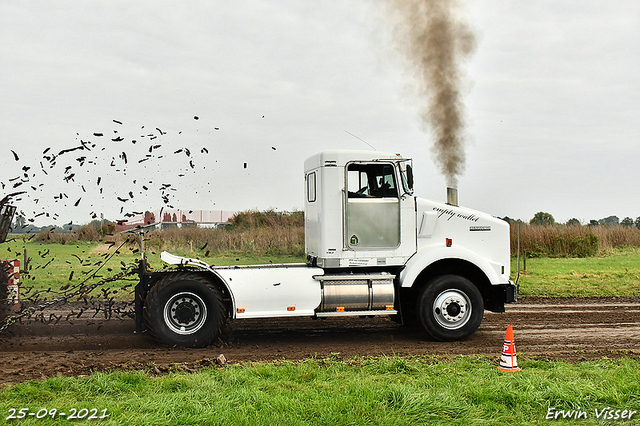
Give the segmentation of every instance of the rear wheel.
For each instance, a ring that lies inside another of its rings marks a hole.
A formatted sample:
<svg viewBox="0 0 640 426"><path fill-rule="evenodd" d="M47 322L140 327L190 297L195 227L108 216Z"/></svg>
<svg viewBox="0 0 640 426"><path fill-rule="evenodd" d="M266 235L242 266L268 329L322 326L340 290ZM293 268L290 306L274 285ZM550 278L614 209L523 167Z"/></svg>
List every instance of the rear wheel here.
<svg viewBox="0 0 640 426"><path fill-rule="evenodd" d="M205 347L220 336L225 320L225 309L220 290L203 276L190 273L171 273L161 279L149 292L144 304L144 316L145 324L153 336L164 343L172 346L193 347Z"/></svg>
<svg viewBox="0 0 640 426"><path fill-rule="evenodd" d="M429 282L421 292L417 302L417 310L420 321L427 333L437 340L446 341L462 340L474 333L481 324L484 310L482 295L474 284L466 278L456 275L442 275Z"/></svg>

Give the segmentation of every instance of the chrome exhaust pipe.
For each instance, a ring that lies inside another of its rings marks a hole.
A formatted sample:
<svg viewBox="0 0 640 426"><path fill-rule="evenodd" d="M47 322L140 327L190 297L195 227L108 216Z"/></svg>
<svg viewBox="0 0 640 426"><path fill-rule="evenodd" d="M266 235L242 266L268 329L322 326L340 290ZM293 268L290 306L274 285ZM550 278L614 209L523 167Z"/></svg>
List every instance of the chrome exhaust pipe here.
<svg viewBox="0 0 640 426"><path fill-rule="evenodd" d="M458 192L456 188L447 187L447 204L458 207Z"/></svg>

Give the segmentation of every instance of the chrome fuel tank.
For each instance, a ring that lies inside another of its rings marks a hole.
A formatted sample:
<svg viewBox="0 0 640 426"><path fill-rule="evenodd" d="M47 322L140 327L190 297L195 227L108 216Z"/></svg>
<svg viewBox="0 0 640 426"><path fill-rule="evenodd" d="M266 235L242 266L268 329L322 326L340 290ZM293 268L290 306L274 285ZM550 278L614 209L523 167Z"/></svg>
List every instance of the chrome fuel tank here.
<svg viewBox="0 0 640 426"><path fill-rule="evenodd" d="M321 304L319 308L319 312L377 311L391 310L394 306L395 293L393 283L395 276L388 273L367 273L363 274L327 275L313 277L321 282Z"/></svg>

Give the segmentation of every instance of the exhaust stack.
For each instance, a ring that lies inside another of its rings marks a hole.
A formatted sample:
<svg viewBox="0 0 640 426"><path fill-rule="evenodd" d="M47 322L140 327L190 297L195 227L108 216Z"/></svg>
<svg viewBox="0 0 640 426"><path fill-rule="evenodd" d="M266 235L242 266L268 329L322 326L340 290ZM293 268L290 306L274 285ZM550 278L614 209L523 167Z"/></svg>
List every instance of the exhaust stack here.
<svg viewBox="0 0 640 426"><path fill-rule="evenodd" d="M458 192L456 188L447 187L447 204L458 207Z"/></svg>

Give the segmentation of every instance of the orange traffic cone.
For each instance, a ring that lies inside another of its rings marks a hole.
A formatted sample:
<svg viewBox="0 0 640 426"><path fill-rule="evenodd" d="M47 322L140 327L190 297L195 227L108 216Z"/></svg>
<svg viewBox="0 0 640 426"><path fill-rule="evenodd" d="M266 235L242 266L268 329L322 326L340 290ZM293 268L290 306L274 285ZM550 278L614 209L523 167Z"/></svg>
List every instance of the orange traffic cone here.
<svg viewBox="0 0 640 426"><path fill-rule="evenodd" d="M522 370L517 366L517 360L515 347L513 333L513 329L511 325L508 325L505 338L500 364L498 369L507 372L513 372Z"/></svg>

